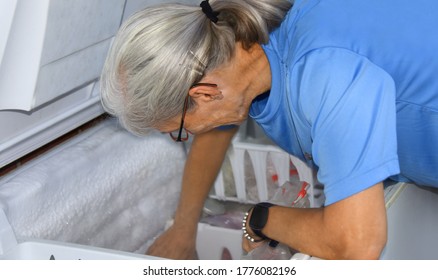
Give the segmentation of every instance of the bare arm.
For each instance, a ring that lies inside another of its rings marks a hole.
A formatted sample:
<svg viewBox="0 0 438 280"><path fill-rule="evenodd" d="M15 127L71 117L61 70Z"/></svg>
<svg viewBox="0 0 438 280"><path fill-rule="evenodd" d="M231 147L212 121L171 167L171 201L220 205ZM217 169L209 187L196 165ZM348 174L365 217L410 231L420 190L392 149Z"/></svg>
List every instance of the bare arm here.
<svg viewBox="0 0 438 280"><path fill-rule="evenodd" d="M383 184L379 183L359 193L324 208L314 209L307 209L289 208L277 206L270 208L268 222L263 230L264 234L304 253L326 259L378 259L386 243L387 231L386 213L383 190ZM248 250L251 246L245 239L243 246Z"/></svg>
<svg viewBox="0 0 438 280"><path fill-rule="evenodd" d="M147 254L175 259L192 259L196 258L195 247L197 229L197 225L202 212L202 208L222 164L223 160L232 138L236 132L238 127L226 130L215 130L195 136L188 157L185 167L179 204L174 218L174 222L173 226L157 239L148 250Z"/></svg>

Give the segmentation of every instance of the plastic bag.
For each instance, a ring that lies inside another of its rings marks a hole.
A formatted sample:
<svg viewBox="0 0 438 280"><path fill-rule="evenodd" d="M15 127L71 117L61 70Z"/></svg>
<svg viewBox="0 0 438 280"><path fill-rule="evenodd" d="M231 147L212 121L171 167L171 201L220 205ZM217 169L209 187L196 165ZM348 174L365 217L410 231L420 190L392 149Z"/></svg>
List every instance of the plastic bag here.
<svg viewBox="0 0 438 280"><path fill-rule="evenodd" d="M244 212L240 211L232 211L228 212L223 213L225 214L219 215L214 215L203 217L201 220L202 223L205 223L210 225L224 228L235 229L241 229L242 227L242 220L244 216Z"/></svg>
<svg viewBox="0 0 438 280"><path fill-rule="evenodd" d="M276 191L272 197L269 202L274 204L288 207L303 208L310 208L310 201L308 196L307 191L309 184L305 182L294 182L294 183L287 181Z"/></svg>
<svg viewBox="0 0 438 280"><path fill-rule="evenodd" d="M262 242L264 243L260 246L254 249L246 254L242 255L241 259L244 260L287 260L291 258L292 254L290 250L287 246L283 244L279 244L275 247L271 247L268 242Z"/></svg>

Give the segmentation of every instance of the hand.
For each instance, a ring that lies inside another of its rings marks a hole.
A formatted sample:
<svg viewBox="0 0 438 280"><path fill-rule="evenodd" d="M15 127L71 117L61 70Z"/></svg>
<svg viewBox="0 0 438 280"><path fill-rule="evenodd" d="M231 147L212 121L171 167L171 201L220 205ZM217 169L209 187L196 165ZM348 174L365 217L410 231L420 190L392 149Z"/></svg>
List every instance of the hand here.
<svg viewBox="0 0 438 280"><path fill-rule="evenodd" d="M173 225L160 236L156 239L154 243L150 246L146 253L146 254L164 258L185 260L190 259L198 259L196 251L196 235L191 233L191 232L177 227Z"/></svg>
<svg viewBox="0 0 438 280"><path fill-rule="evenodd" d="M246 254L253 250L263 245L263 244L268 241L256 242L252 242L248 240L244 237L242 237L242 248Z"/></svg>

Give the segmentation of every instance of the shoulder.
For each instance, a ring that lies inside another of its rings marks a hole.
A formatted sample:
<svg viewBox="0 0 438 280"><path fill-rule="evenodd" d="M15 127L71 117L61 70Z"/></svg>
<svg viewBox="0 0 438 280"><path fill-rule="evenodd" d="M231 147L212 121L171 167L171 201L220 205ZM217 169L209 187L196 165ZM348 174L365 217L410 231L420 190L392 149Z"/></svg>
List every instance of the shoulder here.
<svg viewBox="0 0 438 280"><path fill-rule="evenodd" d="M392 77L385 71L366 57L343 48L321 48L310 51L297 60L290 68L289 83L291 87L291 92L300 104L300 108L310 117L309 114L315 116L316 112L322 110L321 106L330 107L337 106L340 100L347 102L359 102L363 99L374 97L384 94L389 96L395 93L395 86Z"/></svg>

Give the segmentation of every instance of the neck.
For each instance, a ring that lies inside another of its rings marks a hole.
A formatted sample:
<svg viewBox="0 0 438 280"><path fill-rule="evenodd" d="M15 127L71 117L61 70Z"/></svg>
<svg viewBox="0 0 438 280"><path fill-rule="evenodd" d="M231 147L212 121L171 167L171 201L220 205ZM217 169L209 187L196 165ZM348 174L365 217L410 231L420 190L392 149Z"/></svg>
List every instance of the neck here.
<svg viewBox="0 0 438 280"><path fill-rule="evenodd" d="M237 43L234 55L230 61L207 74L201 82L213 83L218 84L223 100L220 104L223 108L220 110L212 110L208 109L208 113L215 112L216 116L215 119L221 120L221 125L226 124L235 124L240 123L247 118L249 109L253 100L258 96L269 90L271 86L271 74L269 62L265 53L259 44L254 44L250 49L246 50L242 47L240 43ZM216 106L216 103L212 104Z"/></svg>
<svg viewBox="0 0 438 280"><path fill-rule="evenodd" d="M245 50L239 46L238 47L236 52L236 56L241 56L236 60L239 61L239 66L238 66L241 77L239 78L242 85L245 85L244 93L251 99L251 101L259 95L264 93L271 88L271 74L269 62L265 53L262 48L259 44L254 44L249 50Z"/></svg>

